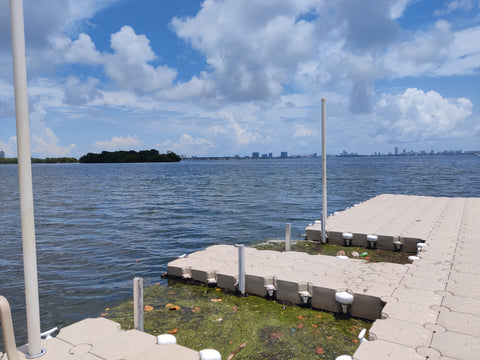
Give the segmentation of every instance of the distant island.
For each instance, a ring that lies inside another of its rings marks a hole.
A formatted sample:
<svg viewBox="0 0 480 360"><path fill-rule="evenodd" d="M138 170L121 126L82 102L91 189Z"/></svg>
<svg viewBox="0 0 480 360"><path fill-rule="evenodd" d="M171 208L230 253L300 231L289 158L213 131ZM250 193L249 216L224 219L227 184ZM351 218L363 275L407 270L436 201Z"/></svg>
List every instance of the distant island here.
<svg viewBox="0 0 480 360"><path fill-rule="evenodd" d="M150 150L144 150L137 152L133 150L127 151L118 151L112 152L104 151L100 154L92 153L82 156L79 160L80 163L127 163L150 162L180 162L182 158L173 152L169 151L165 154L160 154L158 150L152 149Z"/></svg>
<svg viewBox="0 0 480 360"><path fill-rule="evenodd" d="M78 161L76 158L70 157L48 158L48 157L44 159L35 158L31 158L31 163L34 164L42 163L43 164L48 164L69 163L77 163ZM15 158L4 158L0 157L0 164L17 164L19 159Z"/></svg>

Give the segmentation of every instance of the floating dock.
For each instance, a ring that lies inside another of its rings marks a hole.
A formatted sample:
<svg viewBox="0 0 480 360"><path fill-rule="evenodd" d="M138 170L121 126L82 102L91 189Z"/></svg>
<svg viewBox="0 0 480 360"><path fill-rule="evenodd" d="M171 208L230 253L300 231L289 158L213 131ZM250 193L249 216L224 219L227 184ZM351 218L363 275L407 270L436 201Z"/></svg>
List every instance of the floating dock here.
<svg viewBox="0 0 480 360"><path fill-rule="evenodd" d="M358 259L340 259L334 257L293 252L279 252L245 248L245 292L263 297L270 293L278 300L297 304L308 303L314 308L335 312L347 312L354 316L375 321L369 332L369 341L363 341L353 356L356 360L387 359L478 359L480 352L480 198L444 198L396 195L381 195L328 218L326 224L329 243L344 244L349 237L351 246L373 246L383 249L417 252L417 243L425 244L412 264L369 263ZM239 274L238 251L234 246L216 245L168 263L168 276L187 278L234 291L238 290ZM306 228L308 239L319 239L319 223Z"/></svg>

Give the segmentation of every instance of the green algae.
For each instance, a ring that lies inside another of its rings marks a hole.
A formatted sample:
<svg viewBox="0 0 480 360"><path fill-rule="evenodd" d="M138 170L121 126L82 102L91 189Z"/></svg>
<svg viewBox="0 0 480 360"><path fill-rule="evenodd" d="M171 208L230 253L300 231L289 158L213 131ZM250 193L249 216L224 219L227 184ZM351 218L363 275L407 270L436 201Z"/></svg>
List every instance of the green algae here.
<svg viewBox="0 0 480 360"><path fill-rule="evenodd" d="M335 256L340 251L344 251L346 256L351 257L353 252L356 252L360 254L367 252L366 256L359 258L372 262L387 262L401 264L405 264L410 263L408 257L413 254L400 251L393 251L358 247L337 245L333 244L322 244L321 242L308 240L300 240L292 243L291 248L292 251L305 252L309 254L317 254ZM283 251L285 248L285 241L269 241L251 245L260 250L268 250Z"/></svg>
<svg viewBox="0 0 480 360"><path fill-rule="evenodd" d="M222 359L312 359L334 359L341 354L353 354L358 346L358 333L364 328L369 329L372 323L340 314L334 314L300 306L287 305L255 296L242 297L205 285L185 284L181 281L169 280L167 285L157 285L145 289L144 300L146 307L144 325L145 331L154 335L170 333L176 337L178 344L197 350L208 348L214 348L222 354ZM127 302L109 310L107 317L120 323L125 330L133 327L133 302Z"/></svg>
<svg viewBox="0 0 480 360"><path fill-rule="evenodd" d="M144 302L147 307L144 324L145 331L154 335L169 333L175 335L178 344L197 350L208 348L214 348L222 354L222 359L251 359L255 360L284 359L333 359L344 354L353 354L358 346L358 334L364 328L369 329L373 323L341 314L336 314L315 310L307 307L287 305L271 300L254 296L241 297L216 288L174 280L168 280L168 285L158 285L145 289ZM402 264L408 263L408 253L403 252L325 244L315 241L294 241L290 250L308 253L335 256L340 251L353 258L352 252L362 253L367 252L361 259L372 262L388 262ZM133 302L127 302L110 310L107 316L111 319L120 323L125 330L133 327ZM251 245L260 250L284 251L285 241L274 240Z"/></svg>

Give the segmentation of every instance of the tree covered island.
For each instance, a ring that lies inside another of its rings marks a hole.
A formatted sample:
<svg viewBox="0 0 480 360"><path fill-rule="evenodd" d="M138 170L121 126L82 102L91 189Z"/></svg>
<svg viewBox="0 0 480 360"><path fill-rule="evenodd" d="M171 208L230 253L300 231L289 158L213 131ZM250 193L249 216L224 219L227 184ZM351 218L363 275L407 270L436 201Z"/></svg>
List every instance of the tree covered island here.
<svg viewBox="0 0 480 360"><path fill-rule="evenodd" d="M144 150L137 152L133 150L127 151L117 151L113 152L105 151L99 154L93 153L89 153L83 156L79 159L79 163L123 163L146 162L179 162L182 158L173 152L169 151L165 154L160 154L158 150L152 149L150 150Z"/></svg>

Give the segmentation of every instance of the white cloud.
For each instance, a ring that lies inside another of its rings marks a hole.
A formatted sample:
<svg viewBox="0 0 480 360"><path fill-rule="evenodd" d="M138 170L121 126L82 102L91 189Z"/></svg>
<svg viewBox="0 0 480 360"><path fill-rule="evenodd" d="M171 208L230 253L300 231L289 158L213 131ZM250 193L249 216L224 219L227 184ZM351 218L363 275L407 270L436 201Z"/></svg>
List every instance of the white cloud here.
<svg viewBox="0 0 480 360"><path fill-rule="evenodd" d="M208 0L203 3L201 10L193 17L173 19L171 24L177 35L184 39L203 55L211 68L201 79L194 79L195 89L202 89L201 83L210 79L207 94L215 94L215 100L244 102L275 99L293 87L305 92L324 90L326 86L344 92L350 92L352 112L370 112L374 93L374 81L385 76L386 71L383 65L383 49L399 39L400 27L391 14L392 6L396 6L395 16L399 16L416 0L353 2L349 1L331 2L282 0L266 2L231 0L222 1Z"/></svg>
<svg viewBox="0 0 480 360"><path fill-rule="evenodd" d="M58 138L52 129L47 126L45 119L47 115L47 111L40 104L34 104L29 117L31 126L31 151L35 156L46 157L59 157L70 156L73 151L75 150L76 146L75 144L70 144L67 146L62 146Z"/></svg>
<svg viewBox="0 0 480 360"><path fill-rule="evenodd" d="M39 157L52 157L71 156L72 152L76 150L76 144L71 144L64 146L49 122L54 115L50 115L57 110L62 110L62 99L64 95L62 87L57 83L47 78L38 77L29 82L29 115L31 139L31 146L32 156ZM15 120L13 92L13 86L10 85L0 86L0 98L5 99L3 103L0 100L0 118L3 110L7 113L3 114L9 121L9 126L2 126L2 130L9 129L5 134L0 133L0 135L14 134L15 132ZM0 145L7 148L6 152L11 156L16 156L16 148L15 141L15 137L11 137L7 143L3 142Z"/></svg>
<svg viewBox="0 0 480 360"><path fill-rule="evenodd" d="M356 113L367 113L371 112L372 108L371 102L375 94L373 81L359 80L354 83L349 97L350 103L350 108L351 112Z"/></svg>
<svg viewBox="0 0 480 360"><path fill-rule="evenodd" d="M455 0L449 2L446 8L438 10L437 10L433 13L437 16L442 16L450 14L453 12L458 11L470 12L471 11L476 7L480 9L480 2L477 0Z"/></svg>
<svg viewBox="0 0 480 360"><path fill-rule="evenodd" d="M144 110L155 110L158 105L157 101L153 101L149 98L144 96L139 96L136 94L129 91L123 90L110 91L102 90L101 92L103 96L103 101L106 106L119 108L130 109L134 111L139 109Z"/></svg>
<svg viewBox="0 0 480 360"><path fill-rule="evenodd" d="M81 33L77 39L69 43L64 56L66 62L73 63L77 63L91 65L100 64L102 60L101 54L96 50L95 45L87 34Z"/></svg>
<svg viewBox="0 0 480 360"><path fill-rule="evenodd" d="M58 51L61 44L66 45L71 41L65 35L79 33L80 29L88 27L87 21L99 11L120 0L36 0L34 1L24 1L25 35L30 76L38 71L45 71L64 61L64 51ZM0 1L0 53L5 52L9 55L4 58L0 55L0 68L6 65L10 65L10 38L9 20L10 12L8 1Z"/></svg>
<svg viewBox="0 0 480 360"><path fill-rule="evenodd" d="M416 2L421 1L419 0L396 0L392 5L390 11L390 15L392 19L396 19L401 17L408 6L409 6Z"/></svg>
<svg viewBox="0 0 480 360"><path fill-rule="evenodd" d="M294 130L293 136L294 138L303 137L310 137L317 136L316 132L312 130L301 124L295 124L294 126L295 132Z"/></svg>
<svg viewBox="0 0 480 360"><path fill-rule="evenodd" d="M257 131L253 131L248 128L248 123L243 122L242 124L234 118L233 114L223 113L222 117L228 120L223 126L227 128L227 133L232 135L235 138L237 147L243 147L258 142L261 138L261 134ZM246 119L248 120L248 116Z"/></svg>
<svg viewBox="0 0 480 360"><path fill-rule="evenodd" d="M191 135L183 133L177 142L173 142L169 139L161 144L155 144L162 147L168 151L172 151L180 155L190 154L201 155L206 155L210 149L214 147L214 143L211 141L204 138L195 138Z"/></svg>
<svg viewBox="0 0 480 360"><path fill-rule="evenodd" d="M480 137L480 117L477 121L478 125L477 124L473 130L472 134L475 136Z"/></svg>
<svg viewBox="0 0 480 360"><path fill-rule="evenodd" d="M457 75L463 75L478 74L480 69L480 42L477 40L480 39L480 26L478 26L456 32L454 42L452 43L446 56L447 58L437 69L436 74L444 76Z"/></svg>
<svg viewBox="0 0 480 360"><path fill-rule="evenodd" d="M79 79L71 75L67 80L65 85L64 94L64 98L63 100L65 104L74 105L79 105L77 106L85 105L97 99L103 98L103 96L96 88L96 87L100 80L89 77L86 82L82 84Z"/></svg>
<svg viewBox="0 0 480 360"><path fill-rule="evenodd" d="M207 98L213 95L214 97L214 83L208 77L205 72L202 72L201 77L193 76L190 81L186 82L181 82L170 88L158 91L156 95L158 98L166 100L181 100L187 98Z"/></svg>
<svg viewBox="0 0 480 360"><path fill-rule="evenodd" d="M52 130L47 127L45 127L42 132L35 132L32 136L32 153L38 154L38 156L43 157L62 157L69 156L76 148L75 144L71 144L67 147L59 145L59 140Z"/></svg>
<svg viewBox="0 0 480 360"><path fill-rule="evenodd" d="M479 72L480 56L480 42L476 39L480 38L480 26L468 28L456 32L452 31L451 24L444 20L438 20L432 28L425 32L418 32L413 40L408 41L401 43L397 46L391 47L389 51L385 56L385 65L390 71L392 76L396 78L411 76L439 76L464 75L475 74Z"/></svg>
<svg viewBox="0 0 480 360"><path fill-rule="evenodd" d="M288 0L263 2L230 0L224 2L208 0L202 4L202 8L194 18L173 18L172 25L178 36L189 42L192 46L203 54L212 70L208 75L215 81L219 95L227 99L242 101L267 99L281 94L283 89L282 84L289 82L289 76L295 72L298 63L306 60L311 57L316 46L313 34L315 29L313 23L297 19L302 15L313 11L314 1L296 1Z"/></svg>
<svg viewBox="0 0 480 360"><path fill-rule="evenodd" d="M410 61L417 65L427 63L437 62L440 56L445 55L448 48L454 41L454 36L451 30L451 26L446 20L440 20L435 23L434 27L430 32L421 34L412 42L403 44L399 51L399 61Z"/></svg>
<svg viewBox="0 0 480 360"><path fill-rule="evenodd" d="M347 1L339 2L338 8L339 18L337 19L340 23L345 22L345 28L346 48L356 52L370 51L383 48L396 41L400 34L400 28L397 22L391 16L391 5L389 1L381 0L371 0L369 1Z"/></svg>
<svg viewBox="0 0 480 360"><path fill-rule="evenodd" d="M15 107L14 100L10 94L3 96L2 97L0 93L0 120L1 118L14 117L15 115Z"/></svg>
<svg viewBox="0 0 480 360"><path fill-rule="evenodd" d="M121 136L113 136L110 140L100 141L95 142L93 145L94 148L101 151L107 151L126 150L137 149L144 144L136 135L132 136L129 135L125 137Z"/></svg>
<svg viewBox="0 0 480 360"><path fill-rule="evenodd" d="M466 135L458 127L471 116L473 105L470 100L464 98L452 99L445 98L435 91L431 91L425 92L415 88L409 88L403 94L395 95L384 95L377 105L376 109L377 125L381 126L377 135L385 135L389 137L393 140L407 142L419 142L427 140L434 140Z"/></svg>
<svg viewBox="0 0 480 360"><path fill-rule="evenodd" d="M137 35L131 26L123 26L120 31L111 35L111 46L114 51L114 54L104 54L104 64L106 74L118 84L121 88L142 93L150 92L170 87L177 74L176 70L170 68L166 66L159 66L155 67L149 63L155 60L156 56L150 46L148 38L144 35Z"/></svg>
<svg viewBox="0 0 480 360"><path fill-rule="evenodd" d="M61 106L64 95L64 90L62 85L58 83L55 79L48 77L37 77L29 81L28 92L29 98L29 103L35 108L40 108L46 111L50 108L55 107Z"/></svg>
<svg viewBox="0 0 480 360"><path fill-rule="evenodd" d="M17 150L16 145L16 138L17 137L13 136L9 138L7 142L0 141L0 151L4 151L5 155L5 157L16 157Z"/></svg>
<svg viewBox="0 0 480 360"><path fill-rule="evenodd" d="M385 62L386 66L392 73L394 77L416 76L424 74L433 73L438 62L441 56L445 57L448 46L450 46L454 38L450 31L450 25L445 21L441 20L436 23L434 27L427 32L420 32L416 34L414 39L401 43L396 46L392 47L385 57Z"/></svg>

